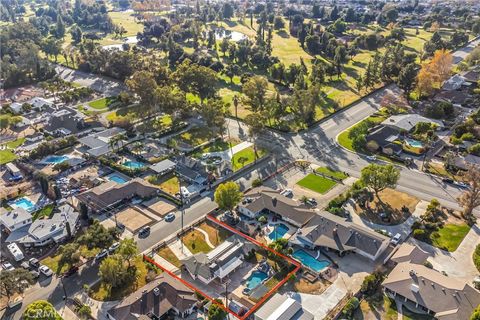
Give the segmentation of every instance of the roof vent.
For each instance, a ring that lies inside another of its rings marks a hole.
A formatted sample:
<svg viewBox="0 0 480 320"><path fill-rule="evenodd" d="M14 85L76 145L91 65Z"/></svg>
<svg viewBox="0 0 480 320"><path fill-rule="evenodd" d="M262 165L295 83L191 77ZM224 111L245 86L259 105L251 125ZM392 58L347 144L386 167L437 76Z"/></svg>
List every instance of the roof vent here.
<svg viewBox="0 0 480 320"><path fill-rule="evenodd" d="M419 286L416 284L411 284L411 291L415 293L418 293L419 291Z"/></svg>
<svg viewBox="0 0 480 320"><path fill-rule="evenodd" d="M160 294L160 290L157 286L153 291L155 296L159 296Z"/></svg>

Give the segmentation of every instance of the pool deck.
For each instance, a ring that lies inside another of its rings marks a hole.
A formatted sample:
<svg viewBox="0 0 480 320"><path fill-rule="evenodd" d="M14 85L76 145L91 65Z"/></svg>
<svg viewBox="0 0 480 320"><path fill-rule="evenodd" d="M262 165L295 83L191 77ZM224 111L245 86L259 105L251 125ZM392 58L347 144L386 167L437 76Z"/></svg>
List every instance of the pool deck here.
<svg viewBox="0 0 480 320"><path fill-rule="evenodd" d="M269 234L274 231L274 226L277 225L282 224L288 227L289 230L284 235L282 238L288 239L292 237L296 232L299 229L281 220L279 220L273 221L270 216L268 222L263 228L265 235L264 239L265 238L268 244L272 243L274 240L270 239Z"/></svg>

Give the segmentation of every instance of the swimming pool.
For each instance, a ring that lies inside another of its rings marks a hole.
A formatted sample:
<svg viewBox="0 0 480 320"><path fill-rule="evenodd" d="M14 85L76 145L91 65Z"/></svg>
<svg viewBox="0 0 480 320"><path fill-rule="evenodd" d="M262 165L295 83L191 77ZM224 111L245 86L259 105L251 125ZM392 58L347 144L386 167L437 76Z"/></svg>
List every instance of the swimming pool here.
<svg viewBox="0 0 480 320"><path fill-rule="evenodd" d="M405 139L406 144L412 147L417 148L422 148L423 146L421 142L413 139Z"/></svg>
<svg viewBox="0 0 480 320"><path fill-rule="evenodd" d="M62 163L63 162L69 159L69 157L65 155L60 156L54 155L50 156L47 156L43 161L43 163L54 164Z"/></svg>
<svg viewBox="0 0 480 320"><path fill-rule="evenodd" d="M317 272L321 271L330 265L330 262L326 260L318 260L316 259L305 251L301 249L294 252L292 256L296 259L300 261L303 265Z"/></svg>
<svg viewBox="0 0 480 320"><path fill-rule="evenodd" d="M246 287L250 290L252 290L257 287L260 283L267 278L268 278L268 275L266 273L259 271L255 271L251 273L251 274L248 278L246 283Z"/></svg>
<svg viewBox="0 0 480 320"><path fill-rule="evenodd" d="M129 180L127 180L121 176L117 174L113 174L109 176L108 175L108 179L111 181L113 181L119 184L123 184L127 182Z"/></svg>
<svg viewBox="0 0 480 320"><path fill-rule="evenodd" d="M271 240L275 240L283 238L286 233L287 233L289 229L285 224L281 223L275 226L274 225L274 229L268 236Z"/></svg>
<svg viewBox="0 0 480 320"><path fill-rule="evenodd" d="M122 165L128 168L133 169L139 169L145 167L145 164L140 162L128 160L124 162L123 161Z"/></svg>
<svg viewBox="0 0 480 320"><path fill-rule="evenodd" d="M35 208L35 206L33 202L29 199L25 197L22 197L15 200L10 203L10 206L15 209L17 208L21 208L29 212L32 212Z"/></svg>

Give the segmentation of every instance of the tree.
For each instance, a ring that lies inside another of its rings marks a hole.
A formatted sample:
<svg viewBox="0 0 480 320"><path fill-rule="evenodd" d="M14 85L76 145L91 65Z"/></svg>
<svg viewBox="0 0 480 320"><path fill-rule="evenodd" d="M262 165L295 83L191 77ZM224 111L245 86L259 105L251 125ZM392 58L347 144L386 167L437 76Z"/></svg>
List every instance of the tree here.
<svg viewBox="0 0 480 320"><path fill-rule="evenodd" d="M352 297L347 303L343 309L342 312L344 316L348 319L350 319L353 315L354 311L359 307L360 303L357 297Z"/></svg>
<svg viewBox="0 0 480 320"><path fill-rule="evenodd" d="M257 146L256 141L258 137L264 130L267 119L265 119L264 115L259 113L252 113L248 115L247 115L244 120L245 124L247 124L248 128L248 134L253 141L254 150L255 152L255 156L257 156Z"/></svg>
<svg viewBox="0 0 480 320"><path fill-rule="evenodd" d="M207 98L214 96L216 91L215 87L217 79L216 73L211 69L207 67L201 66L186 59L178 66L176 71L171 75L181 89L186 92L190 92L196 94L200 97L202 103Z"/></svg>
<svg viewBox="0 0 480 320"><path fill-rule="evenodd" d="M79 27L75 25L70 29L70 33L74 42L75 43L79 43L82 41L83 37L83 33L80 27Z"/></svg>
<svg viewBox="0 0 480 320"><path fill-rule="evenodd" d="M208 319L211 320L224 320L227 314L225 310L217 304L222 304L222 302L221 301L217 299L216 302L218 303L212 303L209 308L208 311Z"/></svg>
<svg viewBox="0 0 480 320"><path fill-rule="evenodd" d="M268 82L264 77L260 76L252 76L247 82L243 84L242 88L242 92L246 95L245 104L249 105L254 112L263 109L266 99L266 93L268 86Z"/></svg>
<svg viewBox="0 0 480 320"><path fill-rule="evenodd" d="M463 215L465 219L472 219L473 215L472 214L474 209L480 205L480 169L473 165L469 165L466 173L464 177L465 180L470 187L464 191L457 200L463 208Z"/></svg>
<svg viewBox="0 0 480 320"><path fill-rule="evenodd" d="M398 78L397 83L400 88L404 90L406 96L408 97L409 95L415 87L416 85L416 80L418 72L417 69L417 65L414 63L410 63L403 67L400 72Z"/></svg>
<svg viewBox="0 0 480 320"><path fill-rule="evenodd" d="M79 244L75 242L71 242L61 246L60 247L58 251L61 254L59 262L59 265L60 269L63 265L67 264L66 265L72 266L76 264L80 261L81 253L79 250Z"/></svg>
<svg viewBox="0 0 480 320"><path fill-rule="evenodd" d="M120 245L117 250L117 254L123 259L123 261L127 263L129 268L131 267L131 263L134 258L138 255L138 250L137 245L134 239L132 238L126 238L120 241Z"/></svg>
<svg viewBox="0 0 480 320"><path fill-rule="evenodd" d="M109 256L102 261L99 268L99 277L101 278L102 282L106 284L112 288L117 288L126 282L125 276L126 274L126 269L123 263L123 261L114 256Z"/></svg>
<svg viewBox="0 0 480 320"><path fill-rule="evenodd" d="M474 310L470 318L470 320L480 320L480 306L477 306Z"/></svg>
<svg viewBox="0 0 480 320"><path fill-rule="evenodd" d="M383 204L383 203L379 196L379 192L387 188L395 188L396 185L400 176L400 171L391 164L387 165L370 164L361 170L361 174L360 181L367 187L373 190L378 200Z"/></svg>
<svg viewBox="0 0 480 320"><path fill-rule="evenodd" d="M232 18L234 14L234 10L233 6L229 2L225 2L223 5L223 18L228 20Z"/></svg>
<svg viewBox="0 0 480 320"><path fill-rule="evenodd" d="M240 75L241 71L241 67L236 64L231 63L230 65L229 63L223 71L226 76L229 77L231 83L233 84L233 78L236 76Z"/></svg>
<svg viewBox="0 0 480 320"><path fill-rule="evenodd" d="M62 18L60 14L58 14L57 19L55 32L55 36L58 38L64 38L66 30L65 25Z"/></svg>
<svg viewBox="0 0 480 320"><path fill-rule="evenodd" d="M214 199L220 209L225 210L232 211L237 204L241 201L243 195L237 183L230 181L221 184L218 186L214 194Z"/></svg>
<svg viewBox="0 0 480 320"><path fill-rule="evenodd" d="M275 30L279 30L285 28L285 22L282 17L278 16L276 16L274 20L274 26L273 26Z"/></svg>
<svg viewBox="0 0 480 320"><path fill-rule="evenodd" d="M43 300L38 300L28 305L23 314L23 319L28 320L36 320L40 319L45 320L62 320L62 317L58 314L53 306L50 302Z"/></svg>
<svg viewBox="0 0 480 320"><path fill-rule="evenodd" d="M136 71L131 78L126 81L126 83L129 89L140 98L141 105L144 107L146 112L149 113L153 111L156 105L156 101L155 90L157 86L154 76L151 72L147 71Z"/></svg>
<svg viewBox="0 0 480 320"><path fill-rule="evenodd" d="M433 94L435 88L439 87L442 83L450 77L451 72L453 64L453 56L445 49L435 51L434 56L430 62L422 64L420 71L417 76L417 89L420 96Z"/></svg>
<svg viewBox="0 0 480 320"><path fill-rule="evenodd" d="M211 130L216 132L218 128L221 134L225 126L225 114L227 113L228 109L226 105L221 98L215 98L213 99L208 99L207 103L203 104L200 110L200 113L205 121L206 124Z"/></svg>
<svg viewBox="0 0 480 320"><path fill-rule="evenodd" d="M0 294L6 296L9 301L10 297L16 293L21 293L27 288L29 284L33 282L33 278L29 271L22 268L17 268L11 271L7 270L2 270L0 273Z"/></svg>

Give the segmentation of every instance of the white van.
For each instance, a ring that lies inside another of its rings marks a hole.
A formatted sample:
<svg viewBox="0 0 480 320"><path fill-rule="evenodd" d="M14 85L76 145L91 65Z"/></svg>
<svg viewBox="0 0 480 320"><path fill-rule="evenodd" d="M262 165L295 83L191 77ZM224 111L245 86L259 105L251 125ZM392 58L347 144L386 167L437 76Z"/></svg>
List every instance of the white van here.
<svg viewBox="0 0 480 320"><path fill-rule="evenodd" d="M188 198L190 197L190 193L186 187L182 186L180 189L181 193L183 197L184 198Z"/></svg>
<svg viewBox="0 0 480 320"><path fill-rule="evenodd" d="M7 246L7 247L9 251L17 262L22 260L24 259L24 255L23 253L16 243L12 243L8 245Z"/></svg>

